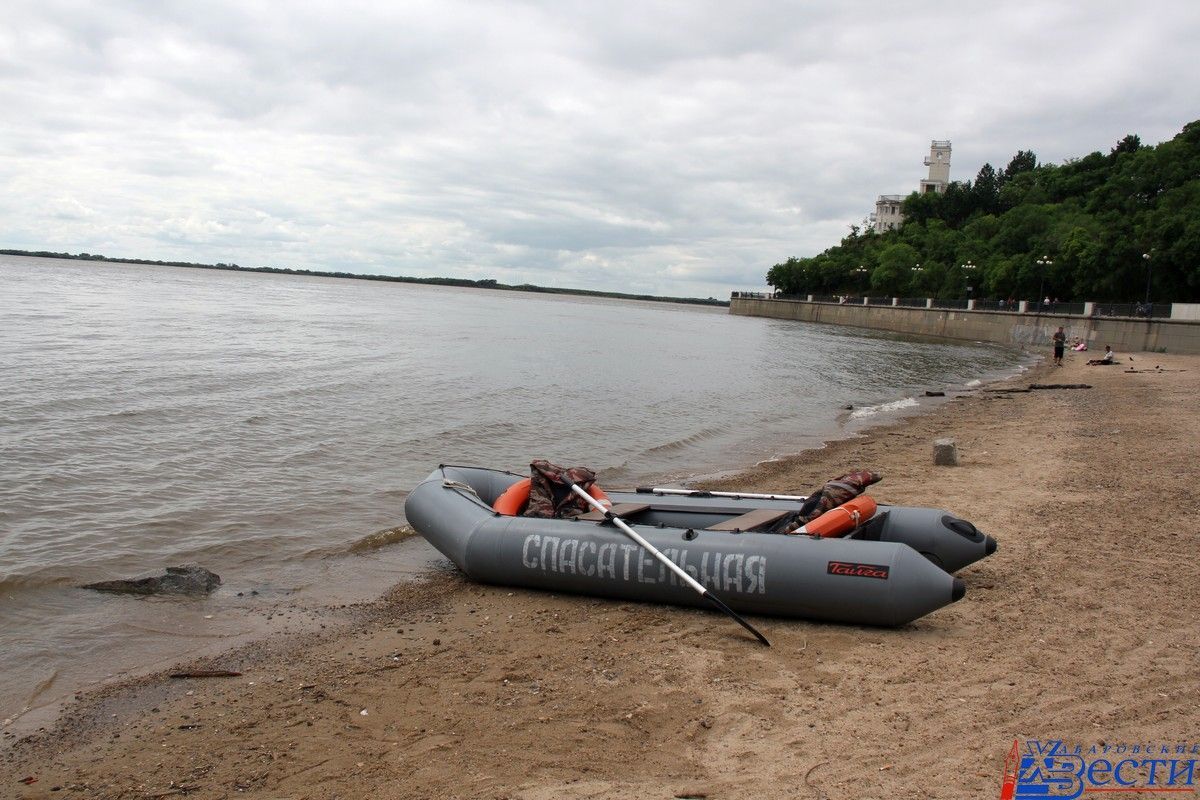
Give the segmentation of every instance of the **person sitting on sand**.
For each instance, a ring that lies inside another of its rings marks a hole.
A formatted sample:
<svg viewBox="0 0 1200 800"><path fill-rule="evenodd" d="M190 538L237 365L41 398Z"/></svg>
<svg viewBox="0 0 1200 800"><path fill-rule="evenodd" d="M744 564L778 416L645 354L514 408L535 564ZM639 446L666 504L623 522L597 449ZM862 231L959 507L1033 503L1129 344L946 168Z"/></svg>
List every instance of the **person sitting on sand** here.
<svg viewBox="0 0 1200 800"><path fill-rule="evenodd" d="M1072 350L1078 352L1084 351L1088 350L1086 341L1082 339L1077 337L1074 342L1072 346Z"/></svg>
<svg viewBox="0 0 1200 800"><path fill-rule="evenodd" d="M1110 345L1106 345L1104 355L1100 358L1092 359L1087 362L1087 365L1106 365L1115 363L1115 354L1112 350Z"/></svg>

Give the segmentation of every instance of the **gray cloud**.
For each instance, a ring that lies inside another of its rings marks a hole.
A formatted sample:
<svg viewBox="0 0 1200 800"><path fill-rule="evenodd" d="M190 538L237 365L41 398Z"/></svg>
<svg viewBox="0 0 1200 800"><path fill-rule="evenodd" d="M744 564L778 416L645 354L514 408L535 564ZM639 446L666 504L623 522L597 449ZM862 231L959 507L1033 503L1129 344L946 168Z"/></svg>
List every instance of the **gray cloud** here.
<svg viewBox="0 0 1200 800"><path fill-rule="evenodd" d="M1106 149L1128 132L1151 144L1171 136L1197 113L1200 90L1188 77L1200 21L1188 2L955 4L583 2L312 3L285 11L267 2L88 3L17 2L0 37L0 179L0 246L414 275L446 275L680 295L715 295L759 287L771 263L824 250L871 210L875 195L915 189L930 138L954 140L953 178L971 178L985 160L1002 167L1017 149L1032 149L1046 162Z"/></svg>

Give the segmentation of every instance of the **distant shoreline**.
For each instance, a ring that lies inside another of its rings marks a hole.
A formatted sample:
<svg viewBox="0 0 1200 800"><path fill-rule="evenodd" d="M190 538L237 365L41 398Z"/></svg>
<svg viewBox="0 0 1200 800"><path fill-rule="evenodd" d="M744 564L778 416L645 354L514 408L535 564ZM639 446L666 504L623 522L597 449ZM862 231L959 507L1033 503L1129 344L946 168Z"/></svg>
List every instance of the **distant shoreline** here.
<svg viewBox="0 0 1200 800"><path fill-rule="evenodd" d="M0 249L0 255L121 263L246 272L271 273L336 278L449 286L596 297L669 303L725 307L730 306L730 301L713 298L688 298L541 286L532 284L511 285L500 283L493 279L474 280L443 277L422 278L418 277L356 274L344 272L270 267L245 267L235 264L218 263L213 264L128 258L116 258L95 254L81 253L77 254L9 249Z"/></svg>

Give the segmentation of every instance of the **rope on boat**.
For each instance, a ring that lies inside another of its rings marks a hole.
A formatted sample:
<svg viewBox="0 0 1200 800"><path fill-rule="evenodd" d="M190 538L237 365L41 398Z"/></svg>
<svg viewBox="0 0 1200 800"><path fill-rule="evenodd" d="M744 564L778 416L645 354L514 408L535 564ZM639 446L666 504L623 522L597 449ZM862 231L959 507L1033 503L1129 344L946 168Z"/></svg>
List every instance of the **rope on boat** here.
<svg viewBox="0 0 1200 800"><path fill-rule="evenodd" d="M458 481L452 479L444 478L442 482L443 488L458 491L468 500L477 504L491 513L496 513L490 504L484 501L476 489L468 484Z"/></svg>
<svg viewBox="0 0 1200 800"><path fill-rule="evenodd" d="M479 498L478 492L471 486L465 483L449 479L444 479L442 483L444 488L462 490L478 498Z"/></svg>

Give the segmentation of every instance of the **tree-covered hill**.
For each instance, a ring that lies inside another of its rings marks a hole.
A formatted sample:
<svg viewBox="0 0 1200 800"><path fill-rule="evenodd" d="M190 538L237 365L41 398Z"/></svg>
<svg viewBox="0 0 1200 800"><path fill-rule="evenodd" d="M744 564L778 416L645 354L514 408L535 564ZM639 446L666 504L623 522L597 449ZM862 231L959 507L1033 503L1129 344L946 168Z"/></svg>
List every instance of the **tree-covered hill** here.
<svg viewBox="0 0 1200 800"><path fill-rule="evenodd" d="M853 226L841 243L812 258L792 258L769 269L766 282L785 294L870 294L893 296L967 297L969 285L974 297L1030 299L1048 296L1062 300L1131 301L1144 299L1149 278L1154 301L1200 302L1200 121L1194 121L1168 142L1144 147L1136 135L1125 136L1108 154L1097 152L1061 165L1038 164L1033 151L1019 151L1001 172L985 163L973 181L951 183L944 194L911 194L904 202L905 223L899 229L879 234Z"/></svg>

